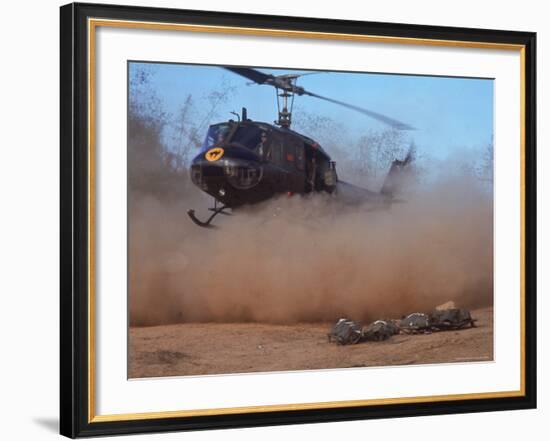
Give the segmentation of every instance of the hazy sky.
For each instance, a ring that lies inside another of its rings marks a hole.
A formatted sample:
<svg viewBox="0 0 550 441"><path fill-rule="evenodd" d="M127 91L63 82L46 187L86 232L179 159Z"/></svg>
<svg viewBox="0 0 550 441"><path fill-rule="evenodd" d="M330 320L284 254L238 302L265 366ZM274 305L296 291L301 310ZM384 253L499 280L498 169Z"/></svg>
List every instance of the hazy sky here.
<svg viewBox="0 0 550 441"><path fill-rule="evenodd" d="M466 148L470 150L483 149L491 140L493 132L493 80L481 79L362 73L323 72L298 79L298 85L318 94L337 99L381 113L415 127L417 130L407 132L407 137L414 141L420 149L431 156L444 158ZM241 106L247 107L249 118L272 123L277 117L274 88L263 85L248 85L249 80L219 67L173 64L146 64L146 68L152 71L151 85L168 112L176 113L188 95L192 94L196 106L205 114L209 106L205 98L212 90L219 90L224 83L235 87L234 92L227 103L219 107L218 116L211 124L235 117L228 112L233 111L240 113ZM296 97L295 106L306 112L329 117L343 124L351 137L359 136L371 129L384 129L384 124L354 111L311 97ZM294 72L305 72L286 69L258 69L265 73L280 74ZM134 69L144 68L142 63L130 63L130 76Z"/></svg>

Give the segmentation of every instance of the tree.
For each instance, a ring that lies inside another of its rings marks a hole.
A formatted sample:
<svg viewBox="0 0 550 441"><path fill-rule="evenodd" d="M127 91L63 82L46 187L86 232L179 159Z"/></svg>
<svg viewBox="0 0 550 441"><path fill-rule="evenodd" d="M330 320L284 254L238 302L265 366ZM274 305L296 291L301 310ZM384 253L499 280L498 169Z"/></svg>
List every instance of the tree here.
<svg viewBox="0 0 550 441"><path fill-rule="evenodd" d="M478 169L479 178L483 181L487 182L492 185L494 178L494 145L492 139L485 147L482 156L482 160L480 165Z"/></svg>
<svg viewBox="0 0 550 441"><path fill-rule="evenodd" d="M178 159L178 166L187 166L191 160L192 152L201 146L204 134L207 128L218 115L219 107L227 102L235 91L235 87L224 79L219 89L211 91L201 100L209 105L202 108L198 108L191 94L188 94L186 98L171 121L170 131L171 137L168 147Z"/></svg>
<svg viewBox="0 0 550 441"><path fill-rule="evenodd" d="M223 82L219 90L213 90L203 97L201 106L197 106L192 94L188 94L178 110L174 115L167 112L165 104L159 97L154 87L153 79L156 72L155 66L147 65L135 65L130 69L129 88L128 125L129 173L130 190L146 194L152 194L163 200L183 197L189 183L188 174L188 167L193 151L201 146L203 137L207 127L217 115L220 106L228 100L235 89L229 83Z"/></svg>

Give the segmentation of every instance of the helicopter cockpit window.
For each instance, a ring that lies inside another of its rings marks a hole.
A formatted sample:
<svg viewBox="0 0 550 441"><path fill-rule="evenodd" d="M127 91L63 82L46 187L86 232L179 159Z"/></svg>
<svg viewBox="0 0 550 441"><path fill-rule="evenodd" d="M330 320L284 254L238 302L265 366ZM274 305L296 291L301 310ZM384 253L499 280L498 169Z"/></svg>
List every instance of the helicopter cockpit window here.
<svg viewBox="0 0 550 441"><path fill-rule="evenodd" d="M230 130L230 124L218 124L209 127L208 131L202 146L200 150L207 150L212 147L221 144L225 142Z"/></svg>
<svg viewBox="0 0 550 441"><path fill-rule="evenodd" d="M261 141L261 135L263 130L258 127L254 126L240 126L235 132L231 139L231 143L238 144L251 150L254 150Z"/></svg>
<svg viewBox="0 0 550 441"><path fill-rule="evenodd" d="M237 129L231 138L231 143L234 144L240 145L255 152L266 160L270 159L271 154L269 136L267 130L260 127L248 125L249 126L242 126Z"/></svg>

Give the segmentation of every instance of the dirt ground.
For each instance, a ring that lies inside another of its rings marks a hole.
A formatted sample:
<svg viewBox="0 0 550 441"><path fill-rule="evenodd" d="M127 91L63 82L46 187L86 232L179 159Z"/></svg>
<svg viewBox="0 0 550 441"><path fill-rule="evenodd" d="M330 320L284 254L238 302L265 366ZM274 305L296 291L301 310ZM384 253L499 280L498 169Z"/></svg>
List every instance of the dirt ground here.
<svg viewBox="0 0 550 441"><path fill-rule="evenodd" d="M199 323L130 328L129 343L129 378L277 371L418 364L448 362L485 361L493 359L493 308L472 310L472 317L478 320L475 328L434 333L425 335L398 335L382 342L366 342L350 346L340 346L327 342L327 333L330 328L330 323L286 325L275 325L251 323Z"/></svg>

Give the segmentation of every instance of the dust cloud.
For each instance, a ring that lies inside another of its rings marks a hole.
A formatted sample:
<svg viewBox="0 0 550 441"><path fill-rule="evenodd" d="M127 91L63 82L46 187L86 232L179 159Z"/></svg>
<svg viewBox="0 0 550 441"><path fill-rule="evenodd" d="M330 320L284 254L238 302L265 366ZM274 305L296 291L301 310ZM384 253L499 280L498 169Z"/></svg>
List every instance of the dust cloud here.
<svg viewBox="0 0 550 441"><path fill-rule="evenodd" d="M457 175L442 176L409 192L406 202L395 204L388 210L372 211L360 206L342 207L326 194L287 197L283 196L260 205L235 211L234 216L219 216L215 222L220 228L203 229L193 224L186 215L186 209L206 206L212 202L191 185L184 171L173 183L179 187L176 197L166 198L164 190L152 191L147 182L130 192L129 233L129 295L130 323L133 327L185 322L243 322L289 323L334 320L342 316L365 321L381 318L396 318L406 313L428 310L451 299L459 306L470 308L491 305L493 296L493 208L492 193L474 178Z"/></svg>

